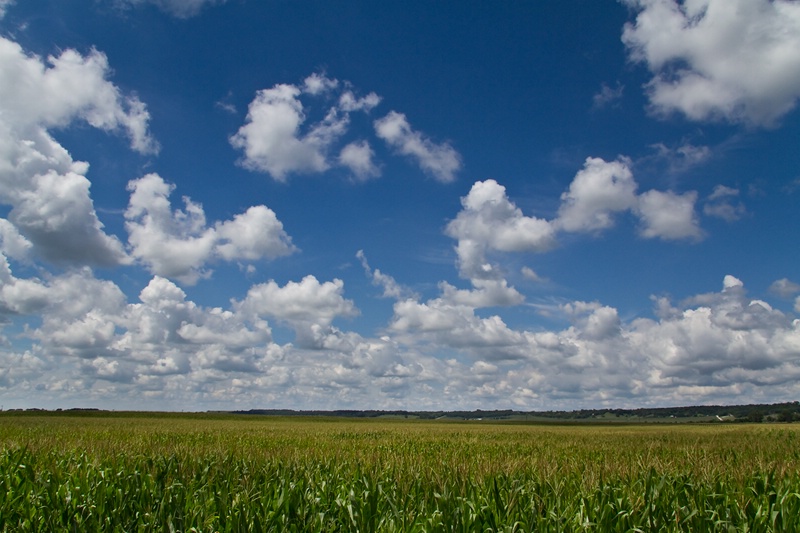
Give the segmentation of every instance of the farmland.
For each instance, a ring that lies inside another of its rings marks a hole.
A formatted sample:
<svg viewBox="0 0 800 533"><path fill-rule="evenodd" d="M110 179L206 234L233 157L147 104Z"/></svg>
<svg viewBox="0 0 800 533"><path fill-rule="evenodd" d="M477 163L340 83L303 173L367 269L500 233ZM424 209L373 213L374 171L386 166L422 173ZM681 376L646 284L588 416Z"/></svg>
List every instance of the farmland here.
<svg viewBox="0 0 800 533"><path fill-rule="evenodd" d="M800 426L793 424L568 425L485 422L309 418L186 414L105 414L3 413L0 417L0 531L734 531L800 531Z"/></svg>

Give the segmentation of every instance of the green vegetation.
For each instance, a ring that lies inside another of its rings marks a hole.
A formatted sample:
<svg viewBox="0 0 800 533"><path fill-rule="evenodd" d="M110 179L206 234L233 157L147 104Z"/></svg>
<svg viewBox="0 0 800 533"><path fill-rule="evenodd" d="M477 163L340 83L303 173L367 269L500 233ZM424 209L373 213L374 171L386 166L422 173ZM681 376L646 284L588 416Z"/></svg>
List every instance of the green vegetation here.
<svg viewBox="0 0 800 533"><path fill-rule="evenodd" d="M800 531L800 427L793 424L577 425L567 426L493 422L460 422L213 415L158 415L63 413L0 414L0 531L581 531Z"/></svg>

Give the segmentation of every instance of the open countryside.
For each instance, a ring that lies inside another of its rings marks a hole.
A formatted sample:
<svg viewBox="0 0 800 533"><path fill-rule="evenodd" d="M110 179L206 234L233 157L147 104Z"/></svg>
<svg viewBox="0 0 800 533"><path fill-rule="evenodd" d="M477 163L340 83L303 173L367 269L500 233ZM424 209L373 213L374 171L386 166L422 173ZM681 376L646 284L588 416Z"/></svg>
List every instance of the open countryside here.
<svg viewBox="0 0 800 533"><path fill-rule="evenodd" d="M509 420L428 420L380 417L366 418L88 412L5 412L0 418L0 531L636 531L800 531L800 428L797 424L705 423L667 424L548 424Z"/></svg>

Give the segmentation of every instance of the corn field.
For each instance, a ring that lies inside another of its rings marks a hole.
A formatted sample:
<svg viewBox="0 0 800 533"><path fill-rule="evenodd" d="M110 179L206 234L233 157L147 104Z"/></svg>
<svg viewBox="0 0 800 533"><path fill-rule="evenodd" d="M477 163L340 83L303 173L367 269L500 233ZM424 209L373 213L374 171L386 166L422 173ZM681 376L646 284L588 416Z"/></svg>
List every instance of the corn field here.
<svg viewBox="0 0 800 533"><path fill-rule="evenodd" d="M390 420L316 419L183 415L51 415L23 414L0 416L0 531L190 531L197 532L282 531L436 532L711 531L800 532L800 427L792 425L704 425L570 426Z"/></svg>

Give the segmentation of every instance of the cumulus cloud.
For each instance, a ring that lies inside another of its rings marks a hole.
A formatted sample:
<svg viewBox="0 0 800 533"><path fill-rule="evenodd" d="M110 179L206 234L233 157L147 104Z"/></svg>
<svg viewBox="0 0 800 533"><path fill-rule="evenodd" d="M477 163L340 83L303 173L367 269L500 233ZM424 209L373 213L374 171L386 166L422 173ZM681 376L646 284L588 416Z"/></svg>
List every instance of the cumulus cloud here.
<svg viewBox="0 0 800 533"><path fill-rule="evenodd" d="M454 220L449 223L445 230L447 235L458 240L456 249L461 276L470 279L497 279L500 274L497 267L487 263L486 253L490 251L508 252L541 251L549 249L554 243L554 229L548 221L524 215L518 207L508 199L505 188L492 179L473 184L467 196L462 198L462 209Z"/></svg>
<svg viewBox="0 0 800 533"><path fill-rule="evenodd" d="M575 331L579 337L594 340L600 340L615 336L620 335L621 331L621 322L616 309L602 305L597 302L586 302L576 301L562 306L562 310L570 316L578 327Z"/></svg>
<svg viewBox="0 0 800 533"><path fill-rule="evenodd" d="M7 220L0 218L0 252L6 256L18 260L24 260L28 259L30 251L34 245L31 242L20 234L16 227Z"/></svg>
<svg viewBox="0 0 800 533"><path fill-rule="evenodd" d="M357 181L364 181L379 176L381 172L379 168L374 161L375 154L367 141L356 142L350 143L343 148L339 156L339 164L349 169Z"/></svg>
<svg viewBox="0 0 800 533"><path fill-rule="evenodd" d="M509 328L499 316L479 317L474 311L479 308L516 305L521 303L525 298L504 279L472 279L473 289L460 289L444 281L439 283L440 297L421 302L419 296L397 285L392 277L369 267L363 252L358 253L368 276L372 276L373 284L384 286L384 296L395 297L394 314L388 328L398 342L412 348L419 346L428 346L435 352L440 349L452 349L482 352L482 357L497 359L515 359L521 357L519 347L524 344L524 335Z"/></svg>
<svg viewBox="0 0 800 533"><path fill-rule="evenodd" d="M28 54L15 42L0 37L0 184L0 203L12 206L7 219L32 246L32 253L52 262L72 264L94 264L109 266L127 263L128 259L119 240L105 233L95 210L89 193L88 164L74 161L66 150L50 136L49 129L67 126L74 121L82 121L101 130L127 133L133 149L143 153L153 153L159 148L148 132L149 115L144 105L134 97L127 97L107 79L110 71L106 56L95 50L84 56L70 49L45 60Z"/></svg>
<svg viewBox="0 0 800 533"><path fill-rule="evenodd" d="M665 240L673 240L686 239L699 240L703 238L704 234L700 227L695 211L695 205L697 198L696 192L692 191L680 195L669 191L664 192L655 190L650 190L639 196L636 211L640 218L642 226L639 231L644 238L659 238Z"/></svg>
<svg viewBox="0 0 800 533"><path fill-rule="evenodd" d="M521 296L512 288L500 283L490 288L485 284L490 280L505 283L503 270L486 257L492 252L544 252L555 245L558 232L598 232L613 227L616 214L630 212L640 219L640 235L647 238L700 240L703 236L695 211L697 194L692 191L682 194L652 190L638 194L628 158L623 158L610 162L597 158L587 158L583 168L578 172L567 190L562 195L557 217L551 220L527 216L508 198L505 188L494 180L477 181L462 201L463 208L444 230L447 235L457 240L456 251L460 276L471 280L478 292L472 296L481 300L487 294L499 295L505 292L505 297L498 297L493 305L507 305L521 302ZM535 281L540 279L528 268L522 275ZM485 285L478 288L479 281Z"/></svg>
<svg viewBox="0 0 800 533"><path fill-rule="evenodd" d="M763 301L747 298L743 283L733 276L726 276L722 292L702 295L689 300L688 305L679 315L659 323L643 320L635 322L633 327L634 339L651 359L654 371L649 380L657 387L673 387L677 385L722 387L732 385L745 376L741 381L756 384L770 382L777 384L795 379L798 363L798 332L798 324Z"/></svg>
<svg viewBox="0 0 800 533"><path fill-rule="evenodd" d="M266 321L219 308L204 308L187 299L184 291L167 279L155 276L139 295L140 303L128 304L123 324L126 329L125 333L119 336L114 346L117 351L138 364L140 375L151 376L183 375L195 372L199 380L210 371L245 372L256 372L258 364L271 340L271 329Z"/></svg>
<svg viewBox="0 0 800 533"><path fill-rule="evenodd" d="M30 384L37 381L43 377L47 371L52 369L52 365L44 358L27 351L20 353L8 353L0 350L0 388L7 392L16 386L20 386L24 389L30 386Z"/></svg>
<svg viewBox="0 0 800 533"><path fill-rule="evenodd" d="M606 229L613 225L613 214L633 208L636 204L636 192L637 186L630 168L630 161L624 158L611 162L607 162L599 158L587 158L583 169L577 173L568 190L561 195L561 205L556 223L561 228L567 231L596 231Z"/></svg>
<svg viewBox="0 0 800 533"><path fill-rule="evenodd" d="M458 241L455 248L460 277L471 280L472 290L460 290L442 283L443 300L470 306L474 308L503 305L517 305L524 300L523 296L506 281L503 269L487 257L494 252L544 252L554 246L558 232L597 232L610 228L614 223L614 214L630 212L640 219L640 234L647 238L700 240L703 236L695 211L697 194L692 191L682 194L652 190L636 195L637 184L630 169L630 161L623 157L610 163L598 158L588 158L582 170L577 173L568 190L562 194L558 215L553 221L527 216L508 198L505 188L494 180L477 181L461 202L463 208L445 228L445 233ZM542 281L533 271L526 267L522 273L528 280Z"/></svg>
<svg viewBox="0 0 800 533"><path fill-rule="evenodd" d="M125 215L132 255L146 265L152 273L166 277L171 277L189 285L210 274L204 264L213 259L253 261L263 259L272 259L294 253L296 249L273 211L263 205L249 208L245 213L237 215L230 221L218 222L213 226L207 225L203 207L187 197L183 198L185 208L173 210L169 198L174 189L173 185L167 184L158 174L150 174L129 183L128 189L131 193L129 205Z"/></svg>
<svg viewBox="0 0 800 533"><path fill-rule="evenodd" d="M304 80L303 91L314 96L329 92L337 88L339 84L338 80L329 78L322 74L318 73L313 73Z"/></svg>
<svg viewBox="0 0 800 533"><path fill-rule="evenodd" d="M703 0L679 3L675 0L625 0L638 11L635 21L625 25L622 37L632 60L645 63L654 75L646 87L653 111L663 115L677 110L691 120L723 120L757 126L771 126L795 107L800 91L800 58L795 52L800 46L800 4L784 0Z"/></svg>
<svg viewBox="0 0 800 533"><path fill-rule="evenodd" d="M520 333L512 330L496 315L485 318L478 317L471 306L448 302L439 298L423 303L410 299L397 302L394 306L394 314L389 328L408 342L414 338L435 344L440 348L445 347L465 349L479 349L492 348L491 357L498 358L507 358L511 352L508 348L521 345L524 341L524 336Z"/></svg>
<svg viewBox="0 0 800 533"><path fill-rule="evenodd" d="M240 164L250 170L268 173L277 181L285 182L291 174L322 173L336 166L348 169L356 181L363 181L380 176L381 170L369 141L363 139L347 142L342 148L338 147L350 128L350 114L356 112L370 113L382 100L374 91L359 97L349 82L343 82L319 73L314 73L306 78L301 85L281 84L259 91L249 106L245 124L229 140L232 146L244 152ZM413 129L404 114L393 111L373 123L376 135L397 152L414 160L423 171L443 183L452 182L461 166L461 156L447 143L436 144L421 132ZM312 98L317 102L330 101L335 96L335 104L328 108L323 119L309 124L305 102Z"/></svg>
<svg viewBox="0 0 800 533"><path fill-rule="evenodd" d="M380 103L380 97L373 92L362 98L357 97L347 82L341 83L337 80L315 72L306 78L301 86L282 84L259 91L249 106L246 122L230 139L231 145L245 152L240 164L251 170L268 173L278 181L286 181L290 174L322 173L336 164L348 168L359 181L380 175L379 169L374 162L374 153L366 141L351 142L341 149L338 159L332 161L329 154L335 145L347 132L350 122L350 113L358 111L367 113ZM305 127L307 116L301 96L306 95L321 99L335 92L340 92L336 105L330 107L322 120ZM339 91L340 85L345 85L346 89Z"/></svg>
<svg viewBox="0 0 800 533"><path fill-rule="evenodd" d="M4 322L4 315L25 315L41 311L48 303L47 286L41 281L37 279L19 279L14 276L5 255L0 252L0 323Z"/></svg>
<svg viewBox="0 0 800 533"><path fill-rule="evenodd" d="M370 111L381 102L381 98L374 92L369 93L367 96L359 98L354 94L352 90L347 90L340 95L339 106L342 110L349 112L358 111Z"/></svg>
<svg viewBox="0 0 800 533"><path fill-rule="evenodd" d="M599 158L587 158L583 169L577 173L568 190L561 195L561 205L553 225L561 230L571 232L596 232L613 227L615 214L629 211L638 216L641 224L640 233L644 238L660 238L666 240L691 239L698 240L703 237L695 211L697 193L693 191L680 194L669 191L650 190L638 195L636 191L638 186L630 169L631 161L624 157L610 163Z"/></svg>
<svg viewBox="0 0 800 533"><path fill-rule="evenodd" d="M301 124L306 120L302 104L299 99L300 89L294 85L281 84L258 92L255 99L250 103L246 123L230 140L233 146L243 150L245 154L242 163L247 169L266 172L279 181L285 181L289 173L323 172L329 168L326 152L330 144L343 133L347 125L347 117L340 117L333 109L323 121L317 124L302 137L299 133Z"/></svg>
<svg viewBox="0 0 800 533"><path fill-rule="evenodd" d="M184 198L185 210L172 211L169 201L169 196L174 188L156 174L150 174L129 183L128 189L131 193L130 202L125 214L126 224L133 256L146 264L153 273L167 277L174 277L188 284L193 284L201 277L208 275L202 268L211 255L216 239L215 231L207 226L202 206L193 202L188 198Z"/></svg>
<svg viewBox="0 0 800 533"><path fill-rule="evenodd" d="M598 302L572 301L559 307L571 324L561 330L514 330L498 316L478 317L470 302L461 301L446 287L442 297L422 302L410 297L395 302L393 316L381 338L367 338L332 327L332 320L354 314L355 306L343 297L343 284L338 280L322 283L312 277L280 286L273 282L253 286L245 299L227 309L205 308L192 302L176 284L156 275L141 292L138 301L130 303L113 283L97 279L86 269L47 280L19 280L0 268L2 308L39 314L43 321L26 333L37 344L12 360L0 349L0 387L6 391L36 386L42 398L85 398L87 389L117 387L114 394L140 402L187 401L196 407L263 404L275 401L316 408L372 405L378 408L483 408L513 405L524 409L613 404L617 406L733 401L742 393L757 394L767 386L775 399L795 397L800 373L800 323L761 300L750 298L741 279L726 275L720 291L701 294L674 304L661 298L657 305L668 310L657 318L622 319L616 309ZM275 344L265 316L298 329L297 343Z"/></svg>
<svg viewBox="0 0 800 533"><path fill-rule="evenodd" d="M502 306L513 306L524 302L524 296L513 287L504 279L472 279L473 290L459 289L445 282L441 282L439 286L442 292L442 301L456 305L461 305L473 308L480 308Z"/></svg>
<svg viewBox="0 0 800 533"><path fill-rule="evenodd" d="M143 153L152 153L159 147L148 133L149 114L144 104L134 96L123 96L120 90L107 80L110 70L107 57L95 49L85 56L72 49L65 50L58 56L50 56L44 61L39 57L26 54L18 44L5 38L0 38L0 70L3 74L0 83L0 100L3 111L3 121L20 133L27 133L30 129L60 127L65 126L74 120L82 120L96 128L108 131L124 131L130 139L132 148Z"/></svg>
<svg viewBox="0 0 800 533"><path fill-rule="evenodd" d="M50 171L44 174L33 176L29 183L30 189L13 191L13 208L9 214L9 218L29 241L35 244L37 253L47 260L59 263L92 264L107 266L127 263L128 260L121 243L117 238L104 233L102 224L97 217L89 192L90 182L84 175L74 172L60 174L55 171Z"/></svg>
<svg viewBox="0 0 800 533"><path fill-rule="evenodd" d="M454 181L456 172L461 168L461 158L458 152L447 143L436 144L420 132L412 129L405 115L392 110L390 113L378 120L374 124L377 135L398 152L415 160L423 171L430 174L438 181L445 183Z"/></svg>
<svg viewBox="0 0 800 533"><path fill-rule="evenodd" d="M256 285L250 288L245 299L237 304L237 309L254 316L266 316L291 325L295 330L300 343L308 343L309 339L319 335L317 328L329 331L332 323L337 317L351 317L357 315L358 311L353 302L343 297L344 283L338 279L321 283L313 275L308 275L299 282L288 282L283 288L274 281Z"/></svg>
<svg viewBox="0 0 800 533"><path fill-rule="evenodd" d="M241 304L241 308L255 314L268 316L291 323L310 323L329 325L337 316L352 316L357 312L353 303L343 297L343 282L338 279L321 283L312 275L304 277L300 282L288 282L283 288L273 281L254 286L249 290L246 298Z"/></svg>
<svg viewBox="0 0 800 533"><path fill-rule="evenodd" d="M48 355L68 355L80 357L94 357L105 353L114 339L119 318L124 307L125 297L121 290L113 283L96 279L88 268L80 269L46 279L22 279L14 277L4 257L0 255L0 315L38 315L42 321L37 327L26 330L25 336L36 340Z"/></svg>
<svg viewBox="0 0 800 533"><path fill-rule="evenodd" d="M411 332L431 350L458 350L473 357L472 368L453 362L447 377L447 390L463 388L473 400L482 386L489 398L526 397L525 406L538 397L548 398L548 404L566 398L604 402L610 397L618 404L627 400L638 405L643 400L659 403L687 402L681 395L689 395L693 401L726 398L735 402L736 391L755 390L767 384L774 387L773 392L791 397L800 368L800 331L798 323L763 301L748 298L743 283L733 276L726 276L721 291L691 298L676 307L667 301L661 304L673 310L657 320L639 318L625 323L615 308L596 302L570 302L560 308L571 320L572 326L560 331L513 331L497 317L482 319L474 315L470 307L450 304L439 298L425 303L408 300L396 304L391 329L407 343ZM481 369L481 376L469 377L471 369Z"/></svg>
<svg viewBox="0 0 800 533"><path fill-rule="evenodd" d="M255 261L263 258L272 259L293 253L297 250L274 212L264 205L249 207L245 213L235 215L233 220L215 223L217 241L215 247L215 254L228 261L237 260Z"/></svg>

